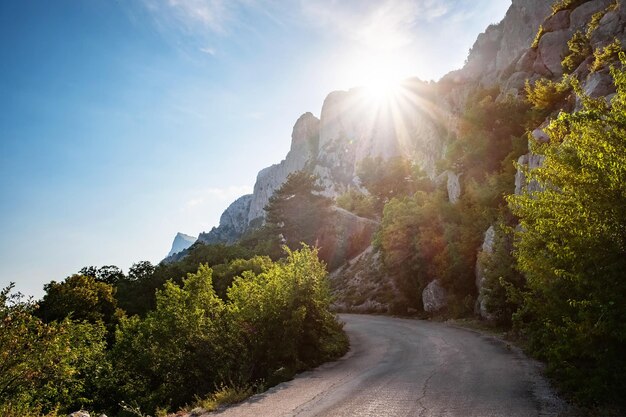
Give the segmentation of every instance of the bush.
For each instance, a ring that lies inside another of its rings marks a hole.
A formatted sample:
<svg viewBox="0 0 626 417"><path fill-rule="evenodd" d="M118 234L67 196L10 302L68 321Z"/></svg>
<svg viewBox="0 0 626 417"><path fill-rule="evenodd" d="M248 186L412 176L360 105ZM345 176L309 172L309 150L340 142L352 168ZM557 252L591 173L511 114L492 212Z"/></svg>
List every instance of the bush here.
<svg viewBox="0 0 626 417"><path fill-rule="evenodd" d="M626 358L623 353L626 337L626 258L625 254L626 196L624 189L626 176L626 70L613 70L617 93L610 106L605 101L581 97L583 109L575 113L561 113L546 129L552 141L534 149L545 157L543 166L526 173L531 180L536 181L543 190L510 197L510 206L514 214L520 218L520 227L516 235L516 257L520 268L527 278L528 291L524 295L524 305L515 315L516 327L528 336L531 350L548 363L548 369L561 385L583 403L623 403L626 390ZM622 54L622 63L626 66L626 57Z"/></svg>
<svg viewBox="0 0 626 417"><path fill-rule="evenodd" d="M591 55L592 51L591 45L588 36L581 31L577 31L568 42L569 54L562 60L562 66L566 73L570 73L578 68L581 63L589 56Z"/></svg>
<svg viewBox="0 0 626 417"><path fill-rule="evenodd" d="M591 0L557 0L552 6L552 13L553 15L559 12L559 11L566 10L574 9L584 3Z"/></svg>
<svg viewBox="0 0 626 417"><path fill-rule="evenodd" d="M564 78L562 81L554 82L547 79L541 79L536 81L534 85L531 85L529 81L526 81L525 91L528 102L532 105L535 110L543 111L548 114L563 106L567 97L571 94L572 88L568 78Z"/></svg>
<svg viewBox="0 0 626 417"><path fill-rule="evenodd" d="M25 301L20 294L11 294L12 285L0 291L0 362L2 366L0 374L0 415L6 416L17 415L35 415L62 412L89 404L93 386L101 376L101 371L107 366L104 357L104 340L105 330L103 324L76 323L66 319L49 323L45 323L33 314L36 306L32 301Z"/></svg>
<svg viewBox="0 0 626 417"><path fill-rule="evenodd" d="M511 326L514 313L519 309L523 302L522 293L525 289L525 278L517 269L517 263L513 253L513 230L510 225L506 225L500 222L496 225L493 252L489 253L482 252L479 259L485 278L484 288L487 310L492 316L496 323L507 327Z"/></svg>
<svg viewBox="0 0 626 417"><path fill-rule="evenodd" d="M545 31L542 25L540 25L538 30L532 43L531 46L532 49L537 49L540 41L545 32Z"/></svg>
<svg viewBox="0 0 626 417"><path fill-rule="evenodd" d="M375 201L371 195L367 195L351 188L349 191L337 197L336 202L337 206L353 213L359 216L374 219L378 216L375 207Z"/></svg>
<svg viewBox="0 0 626 417"><path fill-rule="evenodd" d="M136 401L142 409L151 410L164 406L170 409L183 406L195 395L205 396L211 392L220 381L220 377L235 368L237 351L236 340L231 338L224 304L215 293L212 286L212 270L202 265L196 274L190 274L181 287L169 281L156 295L156 309L147 313L144 319L133 317L123 320L116 335L116 343L111 353L114 365L114 379L118 382L117 398Z"/></svg>
<svg viewBox="0 0 626 417"><path fill-rule="evenodd" d="M279 382L299 371L342 355L347 350L347 340L339 324L329 310L330 300L324 265L317 259L317 251L305 247L298 251L287 250L287 260L274 264L266 258L256 258L250 261L232 262L223 272L225 277L241 268L245 270L227 291L227 300L220 299L213 288L213 270L205 265L185 279L182 288L170 281L156 294L156 309L147 313L144 319L137 316L123 319L116 335L116 342L110 354L115 367L111 379L115 391L112 397L134 402L137 408L151 413L158 408L176 409L192 402L194 398L207 398L213 404L234 400L250 393L247 388L261 381L265 386Z"/></svg>
<svg viewBox="0 0 626 417"><path fill-rule="evenodd" d="M594 61L591 66L591 71L595 72L613 63L617 62L619 54L622 52L622 48L621 43L617 38L611 43L602 48L599 48L594 51Z"/></svg>
<svg viewBox="0 0 626 417"><path fill-rule="evenodd" d="M258 275L249 272L237 279L228 291L229 306L234 328L239 329L243 351L248 352L246 356L240 355L250 373L246 376L251 380L266 380L270 385L283 379L280 369L286 369L288 375L340 356L347 350L347 340L330 309L330 292L328 286L325 267L317 258L317 251L304 246L300 251L292 251L285 247L288 256L285 262L277 263L270 269Z"/></svg>

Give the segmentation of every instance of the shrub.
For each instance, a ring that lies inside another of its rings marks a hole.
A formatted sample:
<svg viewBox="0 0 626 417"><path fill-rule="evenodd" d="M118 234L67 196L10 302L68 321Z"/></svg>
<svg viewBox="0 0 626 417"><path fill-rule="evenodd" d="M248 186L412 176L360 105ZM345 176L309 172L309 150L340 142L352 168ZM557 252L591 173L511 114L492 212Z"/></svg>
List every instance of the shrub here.
<svg viewBox="0 0 626 417"><path fill-rule="evenodd" d="M65 411L69 408L90 404L89 396L93 381L101 376L100 370L107 366L104 357L104 340L105 330L103 324L76 323L66 319L49 323L45 323L33 314L36 304L23 298L19 293L11 294L12 285L0 291L0 364L2 364L0 375L0 415L7 416L20 414L25 415L53 414L57 411Z"/></svg>
<svg viewBox="0 0 626 417"><path fill-rule="evenodd" d="M594 61L591 66L591 71L595 72L607 66L612 63L617 61L619 55L622 50L621 42L617 38L611 43L602 48L599 48L594 51Z"/></svg>
<svg viewBox="0 0 626 417"><path fill-rule="evenodd" d="M552 13L553 15L563 10L568 10L573 9L590 0L557 0L552 6Z"/></svg>
<svg viewBox="0 0 626 417"><path fill-rule="evenodd" d="M575 113L561 113L546 129L552 141L534 150L545 156L543 167L528 171L529 178L541 186L543 190L510 197L510 206L514 214L520 218L520 227L516 235L516 256L519 267L527 279L528 290L524 295L524 306L515 315L516 326L529 337L531 351L548 362L548 370L566 390L574 394L578 401L589 404L601 402L623 403L626 390L626 357L622 354L626 339L626 258L625 254L626 196L623 189L626 181L626 70L612 70L618 92L610 106L604 101L582 97L582 110ZM626 57L621 54L622 63L626 66Z"/></svg>
<svg viewBox="0 0 626 417"><path fill-rule="evenodd" d="M549 114L564 104L565 101L570 94L572 90L568 77L558 82L551 81L547 79L539 79L532 86L529 81L526 81L525 91L528 102L532 105L535 110L543 111Z"/></svg>
<svg viewBox="0 0 626 417"><path fill-rule="evenodd" d="M337 206L340 207L357 215L363 217L375 219L378 216L375 208L375 202L372 196L360 192L354 189L350 189L349 191L337 197L336 202Z"/></svg>
<svg viewBox="0 0 626 417"><path fill-rule="evenodd" d="M542 25L540 25L538 30L532 43L531 46L532 49L537 49L539 45L539 43L545 31Z"/></svg>
<svg viewBox="0 0 626 417"><path fill-rule="evenodd" d="M580 31L577 31L568 42L569 54L562 60L562 65L566 73L569 73L575 70L592 52L591 46L587 35Z"/></svg>

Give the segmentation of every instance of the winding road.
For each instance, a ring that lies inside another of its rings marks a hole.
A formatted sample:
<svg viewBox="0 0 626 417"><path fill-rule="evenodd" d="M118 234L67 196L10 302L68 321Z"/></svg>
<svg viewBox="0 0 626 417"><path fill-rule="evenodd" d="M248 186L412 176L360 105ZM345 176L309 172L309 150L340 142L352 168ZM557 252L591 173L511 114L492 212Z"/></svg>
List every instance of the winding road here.
<svg viewBox="0 0 626 417"><path fill-rule="evenodd" d="M512 417L557 416L564 407L563 403L552 394L548 384L540 375L539 366L518 351L498 339L465 329L435 322L377 316L355 315L341 315L351 342L351 351L340 360L301 374L291 381L283 383L236 406L210 414L225 417L327 416L332 417L364 416L379 417L404 416L452 416L475 417L502 416Z"/></svg>

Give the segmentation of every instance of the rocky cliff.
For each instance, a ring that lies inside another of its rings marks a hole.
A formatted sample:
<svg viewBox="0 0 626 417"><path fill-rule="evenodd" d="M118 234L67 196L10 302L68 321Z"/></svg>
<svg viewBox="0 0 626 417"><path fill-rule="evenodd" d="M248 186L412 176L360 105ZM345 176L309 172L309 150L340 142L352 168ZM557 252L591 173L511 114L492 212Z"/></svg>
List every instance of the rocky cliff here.
<svg viewBox="0 0 626 417"><path fill-rule="evenodd" d="M320 182L325 188L324 194L330 197L336 197L350 188L359 186L356 171L360 161L367 157L389 157L403 155L413 159L433 177L436 161L441 158L443 151L443 138L446 133L445 124L447 115L436 102L436 90L434 84L424 83L416 79L405 81L399 94L404 104L402 112L395 112L388 106L379 106L368 100L366 92L361 88L330 93L324 102L319 120L311 113L305 113L295 123L292 134L290 151L284 160L260 171L255 182L253 194L242 197L230 205L221 217L219 226L206 233L201 233L197 241L205 243L233 243L249 228L262 223L265 215L264 209L273 193L285 182L289 174L301 170L307 170L319 176Z"/></svg>
<svg viewBox="0 0 626 417"><path fill-rule="evenodd" d="M583 90L592 97L610 97L614 90L607 66L592 70L593 54L617 39L626 44L626 7L616 0L577 0L559 3L560 7L553 9L553 2L544 0L514 0L501 23L488 27L477 39L463 68L449 73L436 83L425 83L415 79L406 80L396 98L401 104L402 112L388 105L372 103L362 88L331 92L324 101L319 119L310 113L303 114L294 125L289 152L284 161L259 171L252 195L241 197L226 210L220 221L220 226L200 236L199 241L207 243L232 243L252 226L262 224L265 206L274 192L292 172L305 169L319 176L327 196L334 197L359 184L355 174L360 161L367 157L389 157L401 155L411 158L439 183L447 185L449 201L456 202L463 193L463 172L438 172L437 164L443 157L450 137L454 137L459 125L458 121L472 92L479 88L500 87L499 101L509 95L522 95L527 81L532 83L541 77L558 81L566 70L562 63L571 50L568 44L577 32L588 36L588 52L576 66L567 70L578 79ZM540 166L541 158L530 153L521 157L518 162L531 168ZM515 179L515 193L535 185L527 183L520 170ZM545 140L544 123L536 127L533 135L536 140ZM378 263L376 254L366 253L361 261ZM483 250L489 252L492 233L486 232ZM483 273L477 269L478 294L482 294ZM478 309L485 311L482 297Z"/></svg>

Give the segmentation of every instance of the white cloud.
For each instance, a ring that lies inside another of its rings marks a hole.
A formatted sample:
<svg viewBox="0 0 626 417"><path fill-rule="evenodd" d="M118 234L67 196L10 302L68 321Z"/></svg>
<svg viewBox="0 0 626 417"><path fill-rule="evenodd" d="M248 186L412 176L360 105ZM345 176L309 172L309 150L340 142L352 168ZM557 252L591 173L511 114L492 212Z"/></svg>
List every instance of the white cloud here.
<svg viewBox="0 0 626 417"><path fill-rule="evenodd" d="M443 17L450 11L450 2L439 0L385 0L381 1L365 0L351 0L339 2L335 0L301 0L301 8L303 13L312 23L337 32L343 36L375 49L394 49L406 46L413 41L415 29L421 24Z"/></svg>
<svg viewBox="0 0 626 417"><path fill-rule="evenodd" d="M215 56L216 52L217 51L213 48L209 47L203 47L198 49L200 50L200 51L206 54L213 56Z"/></svg>

